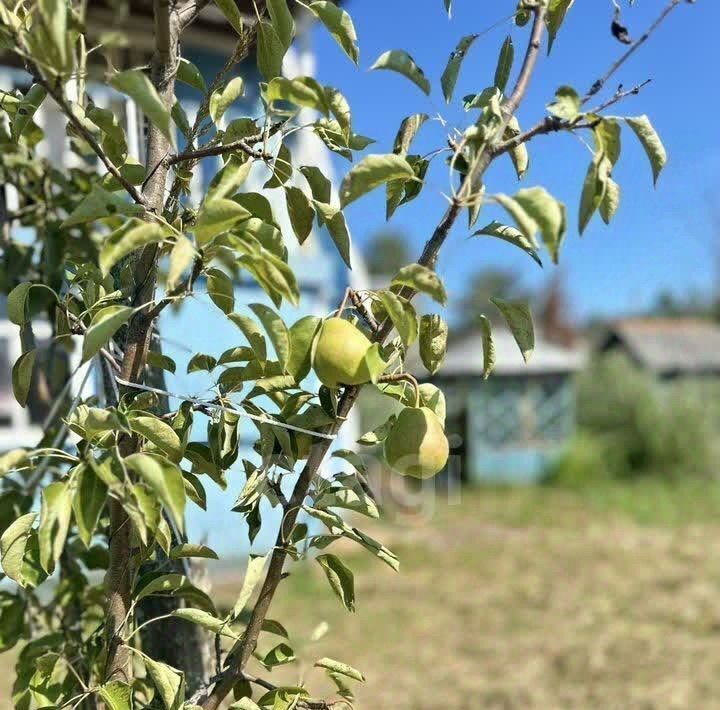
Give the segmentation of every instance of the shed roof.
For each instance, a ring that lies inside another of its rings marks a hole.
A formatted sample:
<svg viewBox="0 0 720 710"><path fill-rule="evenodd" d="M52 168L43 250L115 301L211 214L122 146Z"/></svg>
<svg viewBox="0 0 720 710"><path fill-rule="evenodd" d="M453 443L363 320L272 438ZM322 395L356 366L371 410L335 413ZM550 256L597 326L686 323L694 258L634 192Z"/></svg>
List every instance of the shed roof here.
<svg viewBox="0 0 720 710"><path fill-rule="evenodd" d="M600 350L605 351L618 346L624 347L632 358L642 366L661 374L674 373L700 374L705 373L720 373L720 326L710 321L697 318L678 318L674 319L652 318L621 319L610 324L600 344Z"/></svg>
<svg viewBox="0 0 720 710"><path fill-rule="evenodd" d="M585 359L585 352L579 348L569 348L554 344L536 334L535 348L528 363L524 362L518 346L513 336L506 328L493 326L493 340L495 345L496 365L492 374L497 376L555 374L574 372L583 366ZM445 360L438 374L439 377L474 375L480 376L483 371L483 347L481 334L474 332L449 342Z"/></svg>

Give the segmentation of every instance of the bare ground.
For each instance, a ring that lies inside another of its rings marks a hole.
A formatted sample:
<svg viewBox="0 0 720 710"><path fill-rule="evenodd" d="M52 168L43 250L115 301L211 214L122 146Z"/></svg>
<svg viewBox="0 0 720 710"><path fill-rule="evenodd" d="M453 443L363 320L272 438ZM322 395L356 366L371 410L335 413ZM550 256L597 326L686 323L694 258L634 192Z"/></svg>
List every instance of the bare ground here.
<svg viewBox="0 0 720 710"><path fill-rule="evenodd" d="M268 678L276 683L304 679L316 695L333 691L313 662L324 655L342 660L362 670L368 681L356 685L357 708L411 710L629 709L720 708L720 514L703 495L683 500L681 514L654 520L645 493L628 507L625 493L611 505L580 495L545 489L517 491L482 491L465 496L461 506L441 507L432 518L415 517L372 529L402 558L399 575L361 551L337 548L355 572L358 611L349 616L329 589L319 566L308 562L285 582L272 614L289 628L300 663L275 670ZM231 599L230 580L225 573L216 580L217 597ZM309 642L310 633L323 621L330 629L319 641ZM9 674L1 674L0 708L10 708L4 684ZM262 646L267 649L279 639L267 635Z"/></svg>

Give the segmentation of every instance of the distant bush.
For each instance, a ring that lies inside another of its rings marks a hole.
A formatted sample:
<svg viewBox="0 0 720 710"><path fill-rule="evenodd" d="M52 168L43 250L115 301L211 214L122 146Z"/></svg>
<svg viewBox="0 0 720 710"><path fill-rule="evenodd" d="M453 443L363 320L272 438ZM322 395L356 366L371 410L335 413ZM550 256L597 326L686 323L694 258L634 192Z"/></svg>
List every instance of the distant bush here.
<svg viewBox="0 0 720 710"><path fill-rule="evenodd" d="M702 381L676 380L663 382L632 364L625 356L613 354L597 359L579 376L577 383L577 417L579 434L548 473L549 480L570 485L601 479L627 479L645 476L659 476L667 479L684 478L711 478L717 475L718 451L717 440L720 433L720 409L710 391L720 389L720 383L710 380Z"/></svg>

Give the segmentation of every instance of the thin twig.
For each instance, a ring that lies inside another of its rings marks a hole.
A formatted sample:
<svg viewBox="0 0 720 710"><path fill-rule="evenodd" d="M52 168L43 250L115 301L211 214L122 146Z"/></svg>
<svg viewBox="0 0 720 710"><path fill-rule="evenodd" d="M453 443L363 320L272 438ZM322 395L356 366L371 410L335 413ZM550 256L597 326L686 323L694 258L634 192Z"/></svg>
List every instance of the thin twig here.
<svg viewBox="0 0 720 710"><path fill-rule="evenodd" d="M357 292L351 289L349 295L349 297L354 307L358 312L371 330L374 333L378 331L380 327L377 321L372 314L366 303L362 300Z"/></svg>
<svg viewBox="0 0 720 710"><path fill-rule="evenodd" d="M496 157L532 140L535 136L551 134L562 131L572 131L582 129L592 129L598 124L597 120L584 121L576 119L568 121L554 116L547 116L533 127L495 146L492 150L492 156ZM592 114L598 114L611 106L632 95L636 95L652 81L648 79L628 90L623 90L621 85L612 97L587 113Z"/></svg>
<svg viewBox="0 0 720 710"><path fill-rule="evenodd" d="M381 383L408 382L413 386L415 394L415 408L419 408L421 401L420 388L417 379L409 373L403 372L399 373L391 374L381 376L378 381Z"/></svg>
<svg viewBox="0 0 720 710"><path fill-rule="evenodd" d="M642 44L646 42L652 34L662 23L667 17L683 0L670 0L669 3L654 22L650 26L643 35L630 45L628 49L616 60L602 77L596 80L582 100L583 105L586 103L602 89L610 78L617 72ZM691 2L694 0L687 0L686 1Z"/></svg>
<svg viewBox="0 0 720 710"><path fill-rule="evenodd" d="M249 137L248 139L241 139L225 144L219 144L195 150L188 150L176 155L167 157L167 163L171 166L181 162L194 161L207 157L223 155L229 153L242 152L254 159L265 160L272 159L271 155L264 153L262 149L254 149L251 144L258 142L263 138L261 134L255 141L256 136Z"/></svg>

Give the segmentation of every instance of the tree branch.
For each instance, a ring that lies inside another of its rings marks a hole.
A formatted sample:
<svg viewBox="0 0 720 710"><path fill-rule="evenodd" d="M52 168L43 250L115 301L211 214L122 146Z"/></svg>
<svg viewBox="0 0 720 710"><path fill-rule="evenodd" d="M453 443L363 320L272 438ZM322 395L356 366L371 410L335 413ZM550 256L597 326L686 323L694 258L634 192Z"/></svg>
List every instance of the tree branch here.
<svg viewBox="0 0 720 710"><path fill-rule="evenodd" d="M210 0L190 0L179 10L180 26L182 32L185 28L195 21L204 8L212 1Z"/></svg>
<svg viewBox="0 0 720 710"><path fill-rule="evenodd" d="M312 481L319 469L331 445L331 440L319 440L311 449L310 454L294 488L289 503L289 508L280 526L266 576L237 653L229 659L229 665L210 693L197 703L205 710L217 710L224 699L243 676L243 670L254 650L266 616L278 586L283 577L283 569L287 556L286 540L296 522ZM463 202L459 195L466 189L470 189L482 176L493 158L489 145L474 163L464 178L458 196L454 197L426 244L418 263L428 268L435 268L440 250L463 208ZM544 29L545 5L539 5L533 8L535 19L520 77L506 106L517 108L525 95L537 58ZM361 390L361 386L350 386L345 388L339 403L336 420L325 429L325 433L336 434L347 418ZM394 327L389 318L372 336L373 342L383 344ZM413 289L406 287L399 292L409 300L415 295ZM506 113L506 122L513 113Z"/></svg>
<svg viewBox="0 0 720 710"><path fill-rule="evenodd" d="M44 87L47 92L53 99L65 115L74 128L88 144L112 176L117 180L136 203L144 206L148 205L145 198L136 187L125 178L110 159L92 134L83 124L73 111L66 99L60 86L54 84L44 77L37 64L26 58L26 62L35 80ZM21 38L16 35L16 42L21 43ZM30 55L24 52L26 57Z"/></svg>
<svg viewBox="0 0 720 710"><path fill-rule="evenodd" d="M494 158L530 141L536 136L545 135L562 131L571 131L579 129L592 129L598 124L597 120L581 122L576 119L571 121L563 120L555 116L547 116L533 127L495 146L491 151ZM587 113L592 114L597 114L629 96L638 94L644 87L650 83L650 78L628 90L622 90L622 85L612 97Z"/></svg>
<svg viewBox="0 0 720 710"><path fill-rule="evenodd" d="M503 112L506 118L510 118L517 110L525 96L540 53L542 37L545 29L545 19L547 12L545 4L534 7L534 21L520 73L510 96L503 104Z"/></svg>
<svg viewBox="0 0 720 710"><path fill-rule="evenodd" d="M263 136L259 135L255 141L255 136L246 139L242 139L225 144L219 144L195 150L188 150L176 155L168 157L167 161L170 166L183 162L190 161L195 161L206 157L217 156L235 152L243 152L251 158L264 160L271 159L272 156L263 152L262 149L254 149L251 144L261 140Z"/></svg>
<svg viewBox="0 0 720 710"><path fill-rule="evenodd" d="M130 614L132 601L132 580L131 523L120 501L113 498L109 503L110 515L109 564L106 579L106 641L107 645L106 678L128 680L131 674L129 651L122 639L122 631ZM151 80L168 111L174 100L174 89L179 51L180 21L175 0L154 0L156 50L152 61ZM162 162L170 147L169 141L154 124L148 122L147 155L146 166L157 166L146 181L143 194L144 204L156 215L161 214L164 206L164 190L169 167ZM121 372L122 379L135 383L141 379L146 363L152 328L152 320L143 308L132 317L127 328ZM152 302L155 292L158 245L152 245L131 256L135 287L132 305L137 307ZM126 436L119 441L120 454L123 458L133 453L137 446L137 438Z"/></svg>
<svg viewBox="0 0 720 710"><path fill-rule="evenodd" d="M582 104L586 103L604 87L607 82L625 63L634 53L639 47L643 45L668 16L683 0L671 0L665 8L642 36L637 39L621 56L618 60L614 62L607 72L602 77L595 81L583 99ZM689 3L693 3L695 0L685 0Z"/></svg>

